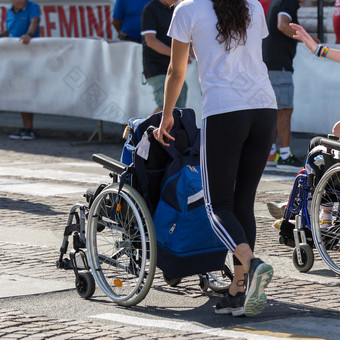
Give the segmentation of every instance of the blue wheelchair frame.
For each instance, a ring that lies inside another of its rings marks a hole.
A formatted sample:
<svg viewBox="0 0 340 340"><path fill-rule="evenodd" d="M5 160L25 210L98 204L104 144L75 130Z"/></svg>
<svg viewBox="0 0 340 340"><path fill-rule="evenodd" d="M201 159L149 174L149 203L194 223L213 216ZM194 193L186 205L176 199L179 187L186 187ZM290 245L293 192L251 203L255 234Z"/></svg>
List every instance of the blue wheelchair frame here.
<svg viewBox="0 0 340 340"><path fill-rule="evenodd" d="M280 236L279 243L294 247L293 256L293 261L296 268L302 272L308 272L314 264L314 256L312 248L314 247L312 224L312 217L309 212L308 202L311 201L317 184L326 170L337 162L334 158L330 151L332 147L336 146L332 140L332 135L328 135L328 139L321 139L321 145L327 146L327 151L318 150L310 152L307 157L307 161L311 167L313 171L310 173L300 171L295 180L283 218L280 225ZM324 163L321 169L315 164L315 160L320 154L323 158ZM293 218L296 224L290 222ZM337 215L340 216L340 210Z"/></svg>

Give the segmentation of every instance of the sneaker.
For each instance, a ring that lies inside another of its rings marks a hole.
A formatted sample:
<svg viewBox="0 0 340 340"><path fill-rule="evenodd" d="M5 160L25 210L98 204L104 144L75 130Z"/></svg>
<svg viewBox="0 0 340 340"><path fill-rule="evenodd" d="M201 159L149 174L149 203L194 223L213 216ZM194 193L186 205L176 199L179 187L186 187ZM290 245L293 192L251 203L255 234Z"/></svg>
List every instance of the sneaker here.
<svg viewBox="0 0 340 340"><path fill-rule="evenodd" d="M22 135L21 139L26 140L32 140L36 138L35 134L34 133L31 129L25 129Z"/></svg>
<svg viewBox="0 0 340 340"><path fill-rule="evenodd" d="M290 154L290 155L287 159L283 160L282 157L279 157L277 165L277 169L284 170L299 170L303 167L303 163L299 160L292 154Z"/></svg>
<svg viewBox="0 0 340 340"><path fill-rule="evenodd" d="M265 263L258 258L251 259L250 268L248 273L245 278L246 286L246 290L245 294L246 296L244 306L244 312L246 316L254 316L260 313L264 308L267 302L267 297L263 290L267 287L271 280L273 275L273 269L271 265Z"/></svg>
<svg viewBox="0 0 340 340"><path fill-rule="evenodd" d="M268 210L272 217L273 217L276 219L280 219L284 217L285 207L286 209L287 203L288 202L281 203L279 204L275 202L268 202L267 205Z"/></svg>
<svg viewBox="0 0 340 340"><path fill-rule="evenodd" d="M9 137L9 138L14 139L21 139L25 131L25 129L21 129L15 134L11 134Z"/></svg>
<svg viewBox="0 0 340 340"><path fill-rule="evenodd" d="M234 296L230 295L228 291L225 295L225 297L216 304L215 311L216 314L231 314L234 316L240 316L244 315L244 308L245 294L244 292L240 292L238 293Z"/></svg>
<svg viewBox="0 0 340 340"><path fill-rule="evenodd" d="M276 167L277 165L278 160L280 156L278 152L277 152L273 155L269 155L266 165L266 166L271 167Z"/></svg>

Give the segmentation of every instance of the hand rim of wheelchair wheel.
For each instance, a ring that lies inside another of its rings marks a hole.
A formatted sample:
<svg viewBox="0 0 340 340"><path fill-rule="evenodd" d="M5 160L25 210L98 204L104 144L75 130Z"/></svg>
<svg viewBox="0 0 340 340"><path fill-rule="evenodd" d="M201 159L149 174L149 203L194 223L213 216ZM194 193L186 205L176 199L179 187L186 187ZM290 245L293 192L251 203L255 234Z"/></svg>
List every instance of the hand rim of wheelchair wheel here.
<svg viewBox="0 0 340 340"><path fill-rule="evenodd" d="M332 228L321 228L319 214L321 208L321 204L325 204L325 201L334 205L337 205L338 209L337 216L340 208L340 192L337 187L340 184L334 181L340 181L340 164L335 164L325 172L319 181L314 193L312 201L311 214L312 233L315 246L323 260L331 270L340 275L340 224L335 226L335 231L332 231ZM330 245L330 241L331 237L335 240L332 247ZM336 222L333 216L332 224ZM333 252L335 246L337 246L337 250ZM338 262L334 262L335 258ZM335 180L332 178L336 177Z"/></svg>
<svg viewBox="0 0 340 340"><path fill-rule="evenodd" d="M97 253L97 224L99 211L104 207L106 212L106 203L101 201L109 197L117 197L119 184L115 183L102 191L96 198L91 207L89 214L87 241L87 245L89 257L89 263L94 276L99 286L107 296L122 306L131 306L135 305L144 299L148 292L153 281L156 263L156 240L151 217L148 209L145 203L136 190L128 185L124 186L119 195L120 199L125 201L133 216L136 221L137 229L140 236L139 244L141 253L140 257L141 261L138 271L139 278L135 277L128 267L118 263L113 257L108 262L116 262L116 268L125 270L125 274L133 276L136 282L132 282L131 292L120 295L113 291L113 288L123 287L124 282L117 278L111 282L115 285L111 287L104 274L99 258L105 258L105 256ZM149 240L147 242L144 228L146 228ZM129 243L128 239L119 241ZM117 230L124 230L117 225ZM128 251L124 255L128 257ZM143 224L142 218L146 224ZM112 227L112 231L116 227ZM116 285L115 281L119 282Z"/></svg>

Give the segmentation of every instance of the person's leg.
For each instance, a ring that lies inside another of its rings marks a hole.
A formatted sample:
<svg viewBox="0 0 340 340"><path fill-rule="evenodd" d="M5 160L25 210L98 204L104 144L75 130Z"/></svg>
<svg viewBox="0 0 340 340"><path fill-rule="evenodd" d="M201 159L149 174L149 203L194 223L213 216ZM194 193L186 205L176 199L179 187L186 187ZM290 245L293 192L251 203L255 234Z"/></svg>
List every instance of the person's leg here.
<svg viewBox="0 0 340 340"><path fill-rule="evenodd" d="M247 293L245 297L244 309L249 316L259 313L264 307L266 303L266 297L263 290L269 282L272 276L272 267L254 258L253 249L255 241L255 220L253 211L254 199L257 185L263 171L275 129L275 110L272 110L271 131L268 138L264 138L267 142L266 148L259 154L263 155L255 165L254 176L248 176L249 164L253 167L253 163L246 162L246 167L242 166L247 156L243 154L246 141L253 123L247 111L242 111L209 117L203 121L202 128L201 155L202 179L208 216L215 232L232 252L236 258L234 269L234 279L225 298L216 307L216 312L220 314L232 313L234 315L241 315L242 311L229 307L239 304L242 299L240 295L244 290L244 276L247 272ZM254 178L250 181L240 179L240 166L247 168L246 177ZM241 209L237 208L240 196L246 197ZM263 130L259 129L258 136L263 141ZM228 144L228 149L221 153L221 147ZM238 212L242 210L246 211L245 218ZM245 183L251 187L243 190ZM238 190L242 190L242 195L237 194ZM257 147L263 147L259 143ZM244 219L244 223L239 222Z"/></svg>
<svg viewBox="0 0 340 340"><path fill-rule="evenodd" d="M33 130L33 113L23 112L22 111L21 115L23 123L24 130L25 129Z"/></svg>
<svg viewBox="0 0 340 340"><path fill-rule="evenodd" d="M147 78L147 82L153 89L154 98L157 106L153 112L151 113L153 114L162 111L163 107L164 97L164 88L166 75L164 74L160 74L162 75L157 75L153 77Z"/></svg>
<svg viewBox="0 0 340 340"><path fill-rule="evenodd" d="M290 109L282 109L278 110L277 121L277 126L278 136L280 144L280 148L290 147L291 122L291 118L293 110L292 108Z"/></svg>
<svg viewBox="0 0 340 340"><path fill-rule="evenodd" d="M243 144L247 136L247 122L240 118L235 112L210 116L202 122L201 137L201 157L202 179L208 216L215 232L234 255L238 257L240 262L238 262L234 269L234 273L235 277L230 288L230 292L233 296L238 292L244 291L244 284L237 281L244 281L244 270L241 264L244 264L245 270L249 269L249 263L253 256L252 252L249 246L243 227L234 214L234 191L238 168L238 165Z"/></svg>
<svg viewBox="0 0 340 340"><path fill-rule="evenodd" d="M239 167L236 182L234 196L234 211L235 215L243 227L252 253L254 250L256 234L256 225L254 213L254 204L257 187L262 175L267 160L267 156L271 147L271 142L276 130L276 114L275 110L267 110L252 110L252 125L247 138L243 146L242 152L239 163ZM244 274L250 269L243 265ZM242 271L242 266L240 266L239 271ZM251 171L249 167L251 163Z"/></svg>

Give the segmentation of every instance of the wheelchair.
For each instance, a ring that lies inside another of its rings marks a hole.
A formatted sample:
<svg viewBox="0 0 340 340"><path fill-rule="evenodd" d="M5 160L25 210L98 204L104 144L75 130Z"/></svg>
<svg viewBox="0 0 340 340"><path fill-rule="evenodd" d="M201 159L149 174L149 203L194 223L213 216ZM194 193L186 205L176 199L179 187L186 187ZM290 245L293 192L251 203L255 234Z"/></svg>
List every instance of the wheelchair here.
<svg viewBox="0 0 340 340"><path fill-rule="evenodd" d="M340 151L340 142L338 138L332 135L328 135L328 138L321 138L320 143L326 150L318 149L309 153L307 160L312 170L309 174L303 168L297 175L284 213L284 217L280 223L280 234L279 243L294 247L293 255L293 262L295 267L301 272L308 272L312 267L314 263L314 257L313 248L316 248L322 259L335 273L340 274L340 160L334 157L334 150ZM320 219L320 211L324 206L328 206L331 212L332 219L328 222L331 223L325 227Z"/></svg>
<svg viewBox="0 0 340 340"><path fill-rule="evenodd" d="M146 203L139 192L130 184L122 185L121 176L129 167L122 163L103 154L93 154L92 159L110 172L112 183L102 183L96 188L89 189L85 195L87 204L78 203L72 206L65 229L59 257L56 263L58 269L73 270L75 277L75 285L79 296L85 299L91 298L95 291L96 283L106 295L119 305L129 307L140 303L146 296L149 291L154 279L156 267L157 247L156 237L152 218ZM224 268L220 271L199 274L199 285L202 291L207 291L209 287L214 292L225 293L234 275L229 268L233 257L228 253ZM163 278L170 286L175 287L181 282L182 278L171 278L163 274ZM68 250L70 236L73 236L73 247L69 254L69 258L64 257Z"/></svg>

